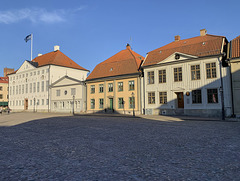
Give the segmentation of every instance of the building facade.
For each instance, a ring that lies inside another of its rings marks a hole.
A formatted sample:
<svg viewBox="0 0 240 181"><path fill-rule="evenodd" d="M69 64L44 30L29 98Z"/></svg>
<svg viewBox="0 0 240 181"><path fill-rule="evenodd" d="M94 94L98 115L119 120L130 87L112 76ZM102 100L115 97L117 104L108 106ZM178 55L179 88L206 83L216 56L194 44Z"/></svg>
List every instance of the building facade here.
<svg viewBox="0 0 240 181"><path fill-rule="evenodd" d="M68 76L64 76L52 84L51 84L50 88L51 96L51 112L55 112L76 113L81 113L86 112L86 86L85 81L80 81L76 79L72 78Z"/></svg>
<svg viewBox="0 0 240 181"><path fill-rule="evenodd" d="M232 85L233 103L233 112L235 116L240 117L240 80L240 36L238 36L230 42L230 63L232 79Z"/></svg>
<svg viewBox="0 0 240 181"><path fill-rule="evenodd" d="M96 66L92 72L88 77L86 81L87 85L87 113L106 112L115 112L123 114L140 114L141 110L140 79L141 77L140 66L144 57L131 50L130 45L127 45L125 50L123 50L101 63Z"/></svg>
<svg viewBox="0 0 240 181"><path fill-rule="evenodd" d="M51 112L51 94L49 85L50 85L66 75L75 79L83 81L85 80L89 71L80 66L73 61L59 50L59 46L55 46L54 51L43 55L40 55L31 61L25 61L18 70L13 73L9 74L9 105L13 111L36 111Z"/></svg>
<svg viewBox="0 0 240 181"><path fill-rule="evenodd" d="M0 77L0 106L7 107L8 105L8 81L9 83L8 77Z"/></svg>
<svg viewBox="0 0 240 181"><path fill-rule="evenodd" d="M144 74L143 85L142 89L145 95L142 103L145 105L145 114L151 114L176 115L180 114L185 115L199 115L209 117L231 116L232 112L230 75L230 71L229 67L223 67L222 62L225 57L227 48L227 41L225 37L206 34L206 29L200 31L200 36L188 39L180 40L180 36L175 36L175 41L169 44L148 53L142 67Z"/></svg>

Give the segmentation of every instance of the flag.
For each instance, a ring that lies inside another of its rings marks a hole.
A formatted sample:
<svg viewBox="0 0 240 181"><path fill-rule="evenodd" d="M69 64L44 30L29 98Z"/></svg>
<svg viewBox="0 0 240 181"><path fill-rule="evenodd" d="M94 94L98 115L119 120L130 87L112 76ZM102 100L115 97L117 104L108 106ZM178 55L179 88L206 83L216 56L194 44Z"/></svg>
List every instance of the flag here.
<svg viewBox="0 0 240 181"><path fill-rule="evenodd" d="M25 37L27 38L24 39L26 42L32 39L32 35L31 34Z"/></svg>

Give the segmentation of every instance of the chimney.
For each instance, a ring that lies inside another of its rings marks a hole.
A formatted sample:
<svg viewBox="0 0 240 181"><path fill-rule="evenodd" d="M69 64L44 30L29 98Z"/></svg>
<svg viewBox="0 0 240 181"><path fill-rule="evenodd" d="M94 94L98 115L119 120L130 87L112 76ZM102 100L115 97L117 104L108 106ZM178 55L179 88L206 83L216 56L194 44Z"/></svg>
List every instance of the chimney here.
<svg viewBox="0 0 240 181"><path fill-rule="evenodd" d="M43 55L39 53L38 56L38 57Z"/></svg>
<svg viewBox="0 0 240 181"><path fill-rule="evenodd" d="M175 38L175 42L179 41L180 40L180 36L178 35L176 35Z"/></svg>
<svg viewBox="0 0 240 181"><path fill-rule="evenodd" d="M126 48L127 49L131 50L131 48L130 44L127 43Z"/></svg>
<svg viewBox="0 0 240 181"><path fill-rule="evenodd" d="M60 50L60 46L56 45L54 47L54 51L56 51Z"/></svg>
<svg viewBox="0 0 240 181"><path fill-rule="evenodd" d="M205 29L201 29L200 32L200 36L205 36L207 32L207 30Z"/></svg>

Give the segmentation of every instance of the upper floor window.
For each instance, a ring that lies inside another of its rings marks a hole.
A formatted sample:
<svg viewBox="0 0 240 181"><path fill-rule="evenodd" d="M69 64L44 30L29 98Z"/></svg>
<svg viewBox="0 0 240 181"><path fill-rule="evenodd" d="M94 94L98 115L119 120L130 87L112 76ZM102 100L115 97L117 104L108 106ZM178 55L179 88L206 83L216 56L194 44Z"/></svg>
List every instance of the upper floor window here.
<svg viewBox="0 0 240 181"><path fill-rule="evenodd" d="M119 93L121 91L123 91L123 82L118 82L118 89Z"/></svg>
<svg viewBox="0 0 240 181"><path fill-rule="evenodd" d="M99 93L103 93L104 90L103 85L104 84L99 84Z"/></svg>
<svg viewBox="0 0 240 181"><path fill-rule="evenodd" d="M198 104L202 103L201 89L200 91L200 89L198 90L193 90L192 93L192 103L194 104Z"/></svg>
<svg viewBox="0 0 240 181"><path fill-rule="evenodd" d="M129 81L129 89L130 91L135 89L134 81Z"/></svg>
<svg viewBox="0 0 240 181"><path fill-rule="evenodd" d="M178 82L182 81L182 67L177 67L179 68L174 68L174 82Z"/></svg>
<svg viewBox="0 0 240 181"><path fill-rule="evenodd" d="M71 88L71 95L76 95L76 88Z"/></svg>
<svg viewBox="0 0 240 181"><path fill-rule="evenodd" d="M154 84L154 71L149 72L147 74L148 78L147 81L148 79L148 84Z"/></svg>
<svg viewBox="0 0 240 181"><path fill-rule="evenodd" d="M214 62L212 63L207 63L206 65L206 69L207 79L214 78L216 78L216 63Z"/></svg>
<svg viewBox="0 0 240 181"><path fill-rule="evenodd" d="M200 80L200 65L192 65L191 68L191 79L194 80Z"/></svg>
<svg viewBox="0 0 240 181"><path fill-rule="evenodd" d="M108 86L108 90L109 92L113 92L113 83L109 83Z"/></svg>
<svg viewBox="0 0 240 181"><path fill-rule="evenodd" d="M2 85L1 87L0 85L0 91L4 90L3 89Z"/></svg>
<svg viewBox="0 0 240 181"><path fill-rule="evenodd" d="M91 94L95 93L95 85L91 85L90 88L90 90Z"/></svg>
<svg viewBox="0 0 240 181"><path fill-rule="evenodd" d="M208 103L218 103L218 90L216 89L207 89L207 93Z"/></svg>
<svg viewBox="0 0 240 181"><path fill-rule="evenodd" d="M159 70L159 83L166 83L166 70L165 69L163 70Z"/></svg>
<svg viewBox="0 0 240 181"><path fill-rule="evenodd" d="M60 90L56 90L56 96L60 96Z"/></svg>

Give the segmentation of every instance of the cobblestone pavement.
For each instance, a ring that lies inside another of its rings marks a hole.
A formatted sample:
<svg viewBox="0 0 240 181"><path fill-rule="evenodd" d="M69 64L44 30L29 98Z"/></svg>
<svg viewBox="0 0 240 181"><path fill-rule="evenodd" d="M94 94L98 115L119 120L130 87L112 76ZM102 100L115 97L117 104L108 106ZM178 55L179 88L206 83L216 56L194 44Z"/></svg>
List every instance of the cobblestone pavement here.
<svg viewBox="0 0 240 181"><path fill-rule="evenodd" d="M187 180L239 180L240 176L240 122L200 121L159 121L140 118L119 117L63 116L55 117L54 115L46 116L41 120L39 115L37 120L19 123L20 115L16 113L15 118L18 123L7 127L5 123L0 126L0 181L24 180L115 180ZM14 113L11 119L5 115L0 118L0 122L4 122L3 119L10 121L14 118ZM28 117L34 116L30 113Z"/></svg>

